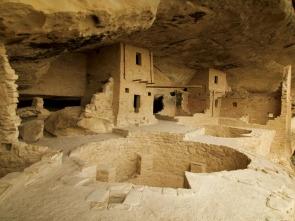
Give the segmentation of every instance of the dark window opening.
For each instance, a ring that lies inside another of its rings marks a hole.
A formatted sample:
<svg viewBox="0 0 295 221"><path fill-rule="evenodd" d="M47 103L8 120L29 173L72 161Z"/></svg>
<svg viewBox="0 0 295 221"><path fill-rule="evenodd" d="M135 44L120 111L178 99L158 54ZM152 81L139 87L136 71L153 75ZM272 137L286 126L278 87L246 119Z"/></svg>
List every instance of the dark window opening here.
<svg viewBox="0 0 295 221"><path fill-rule="evenodd" d="M129 88L125 88L125 93L129 93Z"/></svg>
<svg viewBox="0 0 295 221"><path fill-rule="evenodd" d="M48 98L44 99L44 108L49 110L50 111L56 111L64 108L70 106L80 106L81 104L81 99L61 99Z"/></svg>
<svg viewBox="0 0 295 221"><path fill-rule="evenodd" d="M215 76L214 83L217 84L218 84L218 76Z"/></svg>
<svg viewBox="0 0 295 221"><path fill-rule="evenodd" d="M185 87L183 91L188 91L187 87L186 89Z"/></svg>
<svg viewBox="0 0 295 221"><path fill-rule="evenodd" d="M175 96L175 92L170 92L171 97L172 96Z"/></svg>
<svg viewBox="0 0 295 221"><path fill-rule="evenodd" d="M136 53L136 63L137 65L141 65L142 64L141 59L141 53Z"/></svg>
<svg viewBox="0 0 295 221"><path fill-rule="evenodd" d="M140 95L134 95L134 111L135 113L139 113L140 103Z"/></svg>
<svg viewBox="0 0 295 221"><path fill-rule="evenodd" d="M218 100L215 100L215 106L217 109L218 105Z"/></svg>
<svg viewBox="0 0 295 221"><path fill-rule="evenodd" d="M30 107L32 104L32 99L26 100L20 100L20 98L17 106L17 108L19 108Z"/></svg>
<svg viewBox="0 0 295 221"><path fill-rule="evenodd" d="M12 145L11 143L8 143L4 144L7 151L11 151Z"/></svg>
<svg viewBox="0 0 295 221"><path fill-rule="evenodd" d="M161 109L162 111L164 107L163 102L164 97L162 96L158 97L156 97L154 98L153 113L155 114L161 111Z"/></svg>
<svg viewBox="0 0 295 221"><path fill-rule="evenodd" d="M151 92L148 92L148 96L151 96Z"/></svg>
<svg viewBox="0 0 295 221"><path fill-rule="evenodd" d="M237 103L235 102L233 102L233 107L237 107Z"/></svg>

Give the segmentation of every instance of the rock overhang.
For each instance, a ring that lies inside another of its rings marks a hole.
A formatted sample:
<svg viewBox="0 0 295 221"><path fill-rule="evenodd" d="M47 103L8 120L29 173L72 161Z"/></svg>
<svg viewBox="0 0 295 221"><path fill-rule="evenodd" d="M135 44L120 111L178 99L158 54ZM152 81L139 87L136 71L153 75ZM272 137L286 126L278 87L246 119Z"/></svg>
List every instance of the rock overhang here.
<svg viewBox="0 0 295 221"><path fill-rule="evenodd" d="M275 91L280 85L282 67L288 64L293 64L292 56L294 55L294 10L291 1L284 0L271 2L267 1L249 1L245 2L229 1L170 1L143 1L134 3L119 1L113 1L96 4L91 0L83 4L77 1L56 4L53 2L49 3L29 1L18 1L6 0L1 3L2 11L1 15L2 39L5 43L11 65L16 71L20 77L19 84L22 88L29 87L43 76L39 70L61 54L98 48L103 45L122 41L154 50L154 65L165 73L171 79L177 83L190 78L197 71L205 68L212 67L227 72L229 84L234 88L245 88L251 91ZM171 73L170 65L180 70Z"/></svg>

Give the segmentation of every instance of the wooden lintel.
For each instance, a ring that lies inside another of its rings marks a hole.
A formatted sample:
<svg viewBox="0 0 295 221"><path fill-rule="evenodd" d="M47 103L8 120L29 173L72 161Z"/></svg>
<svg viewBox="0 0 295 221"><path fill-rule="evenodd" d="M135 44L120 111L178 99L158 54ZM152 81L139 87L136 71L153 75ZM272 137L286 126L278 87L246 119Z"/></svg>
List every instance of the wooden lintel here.
<svg viewBox="0 0 295 221"><path fill-rule="evenodd" d="M137 81L141 81L143 79L137 79L133 80L133 82Z"/></svg>
<svg viewBox="0 0 295 221"><path fill-rule="evenodd" d="M148 88L202 88L202 85L188 85L186 86L145 86Z"/></svg>

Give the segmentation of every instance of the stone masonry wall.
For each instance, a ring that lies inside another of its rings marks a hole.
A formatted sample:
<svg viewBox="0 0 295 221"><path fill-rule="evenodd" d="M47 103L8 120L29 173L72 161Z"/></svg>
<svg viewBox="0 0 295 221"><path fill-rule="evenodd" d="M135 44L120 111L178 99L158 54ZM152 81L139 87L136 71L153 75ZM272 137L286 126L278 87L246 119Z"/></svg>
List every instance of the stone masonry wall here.
<svg viewBox="0 0 295 221"><path fill-rule="evenodd" d="M11 143L17 141L19 134L18 127L21 121L19 117L16 115L16 111L18 100L17 84L16 86L15 81L18 78L13 69L11 68L7 58L5 49L4 45L0 44L0 143Z"/></svg>
<svg viewBox="0 0 295 221"><path fill-rule="evenodd" d="M276 131L276 136L273 143L272 144L271 148L271 152L288 159L291 155L290 132L291 134L291 120L292 116L291 111L292 104L291 97L291 65L284 67L284 69L282 83L281 109L281 115L275 119L268 122L266 126L271 129L275 129Z"/></svg>
<svg viewBox="0 0 295 221"><path fill-rule="evenodd" d="M106 120L110 122L110 123L114 123L113 106L113 78L110 78L107 84L103 86L103 92L94 94L89 105L88 103L85 108L83 116L87 118L97 118Z"/></svg>

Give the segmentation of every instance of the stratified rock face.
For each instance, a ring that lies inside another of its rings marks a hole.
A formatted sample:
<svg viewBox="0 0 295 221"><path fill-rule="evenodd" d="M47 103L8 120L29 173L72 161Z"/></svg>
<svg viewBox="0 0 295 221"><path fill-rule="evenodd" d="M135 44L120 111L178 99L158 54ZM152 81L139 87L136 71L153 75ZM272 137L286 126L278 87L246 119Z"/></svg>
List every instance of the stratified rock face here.
<svg viewBox="0 0 295 221"><path fill-rule="evenodd" d="M65 1L54 0L52 1L40 0L42 1L26 0L17 1L11 0L5 0L0 2L0 40L3 40L7 46L9 58L12 67L18 72L20 88L25 88L38 82L43 75L48 71L51 62L57 56L67 52L70 52L89 45L100 45L104 42L108 42L122 34L145 29L151 26L156 17L156 11L160 0L150 1L127 1L121 0L101 1L91 0L81 1L77 0Z"/></svg>
<svg viewBox="0 0 295 221"><path fill-rule="evenodd" d="M152 49L154 53L154 67L168 76L173 83L186 83L197 71L210 67L227 72L229 85L234 89L241 87L253 91L273 91L277 89L281 80L283 66L290 64L294 66L295 41L294 36L295 32L294 9L291 0L280 0L276 1L262 0L237 1L233 0L212 0L208 1L196 0L189 1L177 0L161 0L139 1L112 0L100 1L90 0L80 1L76 0L66 1L53 0L49 1L43 0L38 1L30 0L2 0L0 4L0 40L4 41L12 68L14 68L19 76L18 83L21 89L28 88L39 82L49 70L51 62L59 55L77 51L81 52L91 49L95 50L102 45L114 43L121 41Z"/></svg>

